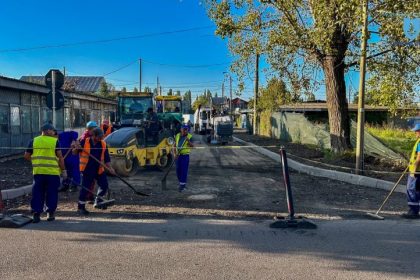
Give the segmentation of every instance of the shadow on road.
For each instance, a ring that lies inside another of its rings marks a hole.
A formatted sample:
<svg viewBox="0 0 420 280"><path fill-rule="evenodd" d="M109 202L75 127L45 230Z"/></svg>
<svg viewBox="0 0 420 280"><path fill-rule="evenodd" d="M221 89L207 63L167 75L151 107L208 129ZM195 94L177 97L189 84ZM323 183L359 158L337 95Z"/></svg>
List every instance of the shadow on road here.
<svg viewBox="0 0 420 280"><path fill-rule="evenodd" d="M62 241L96 243L117 241L118 242L133 242L139 245L145 242L190 242L199 241L217 244L233 244L243 249L276 255L280 258L289 255L308 256L323 259L329 259L345 264L341 269L339 264L335 269L388 273L392 275L420 277L420 271L415 263L420 247L418 236L420 225L415 223L391 221L318 221L318 230L273 230L268 227L268 222L242 221L228 221L201 219L189 219L185 219L132 220L90 220L80 219L60 220L53 223L43 222L39 224L26 226L25 230L36 231L51 231L83 234L68 238Z"/></svg>

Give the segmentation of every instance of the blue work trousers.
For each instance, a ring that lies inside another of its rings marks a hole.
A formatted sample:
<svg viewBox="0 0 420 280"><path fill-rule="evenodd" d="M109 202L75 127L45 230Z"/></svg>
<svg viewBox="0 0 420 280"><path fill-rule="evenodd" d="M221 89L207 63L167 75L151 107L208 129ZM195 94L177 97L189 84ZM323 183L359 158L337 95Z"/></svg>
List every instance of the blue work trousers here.
<svg viewBox="0 0 420 280"><path fill-rule="evenodd" d="M89 192L88 190L89 190L96 180L98 186L97 198L97 202L102 202L102 197L105 195L108 190L108 183L106 173L104 172L101 174L95 174L83 172L82 181L82 185L84 187L80 190L79 199L79 207L86 204L86 199Z"/></svg>
<svg viewBox="0 0 420 280"><path fill-rule="evenodd" d="M77 156L73 157L73 156L70 158L66 158L65 161L65 165L67 172L68 178L65 180L63 180L63 185L66 186L76 186L80 185L81 181L80 171L79 166L79 157Z"/></svg>
<svg viewBox="0 0 420 280"><path fill-rule="evenodd" d="M407 187L407 199L408 205L412 212L416 214L420 213L419 212L420 204L420 181L418 176L414 177L410 176L408 176Z"/></svg>
<svg viewBox="0 0 420 280"><path fill-rule="evenodd" d="M180 190L186 187L188 173L189 161L189 155L179 155L176 161L176 171L179 183Z"/></svg>
<svg viewBox="0 0 420 280"><path fill-rule="evenodd" d="M42 213L44 209L44 203L46 206L46 211L52 213L57 209L58 197L58 191L60 184L60 177L57 175L46 175L38 174L34 176L34 182L32 190L31 208L33 213Z"/></svg>

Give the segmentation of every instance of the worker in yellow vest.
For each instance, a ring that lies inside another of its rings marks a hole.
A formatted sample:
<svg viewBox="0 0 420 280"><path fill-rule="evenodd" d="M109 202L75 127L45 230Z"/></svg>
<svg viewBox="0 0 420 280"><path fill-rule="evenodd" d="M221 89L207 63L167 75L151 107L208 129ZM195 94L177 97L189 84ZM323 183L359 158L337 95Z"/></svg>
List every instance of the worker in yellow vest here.
<svg viewBox="0 0 420 280"><path fill-rule="evenodd" d="M176 172L179 182L179 192L183 192L186 188L187 178L188 174L189 162L190 147L193 147L192 140L192 134L188 133L189 129L189 125L183 124L180 131L175 137L175 147L174 152L176 156L175 161L176 159Z"/></svg>
<svg viewBox="0 0 420 280"><path fill-rule="evenodd" d="M28 148L25 153L24 159L32 161L34 182L32 192L31 206L33 215L33 222L36 223L40 222L40 216L44 210L44 204L46 205L47 217L47 221L54 221L58 202L58 192L60 184L60 172L65 180L67 176L64 161L58 140L54 135L54 131L55 129L52 124L47 123L42 126L42 135L34 138L29 144Z"/></svg>
<svg viewBox="0 0 420 280"><path fill-rule="evenodd" d="M405 218L410 219L415 219L419 218L420 198L420 122L411 130L415 132L417 140L414 146L410 157L409 168L409 174L407 184L407 200L409 208L408 212L401 215Z"/></svg>

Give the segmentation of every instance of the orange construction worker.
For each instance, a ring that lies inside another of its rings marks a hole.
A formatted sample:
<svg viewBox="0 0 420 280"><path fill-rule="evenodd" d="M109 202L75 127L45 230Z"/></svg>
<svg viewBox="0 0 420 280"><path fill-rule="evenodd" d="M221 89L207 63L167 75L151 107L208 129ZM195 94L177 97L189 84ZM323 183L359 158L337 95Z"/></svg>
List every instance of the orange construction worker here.
<svg viewBox="0 0 420 280"><path fill-rule="evenodd" d="M104 133L104 137L106 137L114 131L114 129L108 120L104 120L102 123L101 127L100 127Z"/></svg>

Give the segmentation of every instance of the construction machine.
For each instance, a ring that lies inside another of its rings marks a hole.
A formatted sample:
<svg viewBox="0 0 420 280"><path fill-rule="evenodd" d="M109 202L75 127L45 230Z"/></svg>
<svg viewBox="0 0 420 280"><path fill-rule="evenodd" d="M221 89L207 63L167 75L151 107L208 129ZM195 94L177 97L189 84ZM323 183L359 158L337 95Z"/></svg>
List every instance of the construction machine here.
<svg viewBox="0 0 420 280"><path fill-rule="evenodd" d="M174 158L172 153L172 149L174 142L174 135L183 118L179 119L176 112L164 112L158 113L158 123L152 126L147 119L148 114L147 112L148 108L156 108L152 93L125 93L118 96L117 112L114 124L116 130L111 134L105 138L111 158L111 164L119 176L129 176L133 175L138 171L139 167L156 167L163 169L169 167Z"/></svg>

